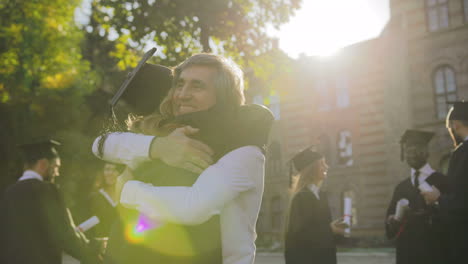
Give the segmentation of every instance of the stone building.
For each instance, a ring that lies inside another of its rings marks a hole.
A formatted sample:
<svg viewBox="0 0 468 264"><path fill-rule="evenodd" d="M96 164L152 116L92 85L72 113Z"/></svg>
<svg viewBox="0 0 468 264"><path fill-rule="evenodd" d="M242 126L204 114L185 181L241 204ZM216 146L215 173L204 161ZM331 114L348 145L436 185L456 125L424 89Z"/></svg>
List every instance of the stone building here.
<svg viewBox="0 0 468 264"><path fill-rule="evenodd" d="M390 0L390 20L377 38L346 47L331 58L302 57L295 62L297 69L294 73L294 83L285 83L276 103L272 105L278 117L273 129L267 163L264 198L257 228L261 239L281 243L290 197L289 159L300 150L312 145L325 154L330 166L329 175L326 185L333 215L338 218L342 213L342 196L345 191L351 191L353 198L354 236L383 236L383 225L386 211L394 186L409 175L409 169L400 159L399 138L407 128L437 132L430 145L431 156L430 163L435 168L444 170L452 145L445 127L445 118L448 108L447 101L468 99L468 0Z"/></svg>

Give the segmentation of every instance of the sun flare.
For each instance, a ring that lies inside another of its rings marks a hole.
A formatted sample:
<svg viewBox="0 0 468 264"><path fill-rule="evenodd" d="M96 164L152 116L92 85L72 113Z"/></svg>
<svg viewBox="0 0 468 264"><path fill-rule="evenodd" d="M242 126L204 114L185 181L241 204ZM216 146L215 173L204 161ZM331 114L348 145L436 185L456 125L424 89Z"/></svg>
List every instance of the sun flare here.
<svg viewBox="0 0 468 264"><path fill-rule="evenodd" d="M371 0L303 0L301 9L297 11L296 15L275 34L279 39L280 48L284 50L293 57L297 57L301 53L323 56L332 55L340 49L345 46L359 41L377 36L388 18L376 10L375 5L371 5ZM379 1L380 10L385 9L385 1Z"/></svg>

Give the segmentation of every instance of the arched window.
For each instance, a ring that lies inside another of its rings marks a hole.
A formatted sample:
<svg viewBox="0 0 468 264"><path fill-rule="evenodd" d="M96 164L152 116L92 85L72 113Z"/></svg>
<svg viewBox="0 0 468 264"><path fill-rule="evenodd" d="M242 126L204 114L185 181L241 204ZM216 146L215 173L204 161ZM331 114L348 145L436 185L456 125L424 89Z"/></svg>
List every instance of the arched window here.
<svg viewBox="0 0 468 264"><path fill-rule="evenodd" d="M436 113L437 119L445 119L449 108L448 101L457 101L457 94L456 81L455 74L452 68L448 66L441 66L436 69L433 75L433 84L435 95Z"/></svg>
<svg viewBox="0 0 468 264"><path fill-rule="evenodd" d="M448 28L449 24L448 4L448 0L426 0L427 10L428 29L432 32L443 29Z"/></svg>
<svg viewBox="0 0 468 264"><path fill-rule="evenodd" d="M340 165L349 166L353 166L352 149L351 132L347 130L343 130L338 133L337 148L338 146L338 164Z"/></svg>

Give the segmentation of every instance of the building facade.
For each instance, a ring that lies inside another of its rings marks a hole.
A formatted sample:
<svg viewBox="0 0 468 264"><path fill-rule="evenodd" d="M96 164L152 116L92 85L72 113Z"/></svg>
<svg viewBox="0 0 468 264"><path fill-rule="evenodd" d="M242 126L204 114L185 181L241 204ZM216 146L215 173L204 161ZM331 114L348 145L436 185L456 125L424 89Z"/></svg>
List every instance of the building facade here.
<svg viewBox="0 0 468 264"><path fill-rule="evenodd" d="M291 194L289 190L291 180L289 161L294 154L309 146L313 146L324 154L330 166L329 175L326 186L333 216L338 217L342 215L343 192L350 192L353 198L353 236L372 236L383 237L386 210L394 188L398 182L409 176L409 168L400 159L400 137L406 129L418 129L436 132L435 136L430 145L430 163L435 169L445 170L448 156L453 146L445 127L445 117L450 106L446 101L468 100L468 0L391 0L390 5L391 13L389 21L379 37L346 47L335 56L324 59L309 57L302 57L296 61L296 68L292 82L284 84L275 111L280 115L273 128L267 162L264 197L257 227L260 239L281 244Z"/></svg>

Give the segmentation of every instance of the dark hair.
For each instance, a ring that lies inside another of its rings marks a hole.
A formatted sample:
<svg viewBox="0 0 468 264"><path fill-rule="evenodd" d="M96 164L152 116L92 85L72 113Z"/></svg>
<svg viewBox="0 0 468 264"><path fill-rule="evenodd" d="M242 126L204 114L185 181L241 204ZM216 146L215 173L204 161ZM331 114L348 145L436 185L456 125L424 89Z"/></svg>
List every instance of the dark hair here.
<svg viewBox="0 0 468 264"><path fill-rule="evenodd" d="M25 153L23 153L23 158L24 164L28 166L32 166L38 161L42 159L44 159L51 160L56 158L60 158L58 153L56 149L54 148L48 148L46 149L42 149L34 151L29 151Z"/></svg>

